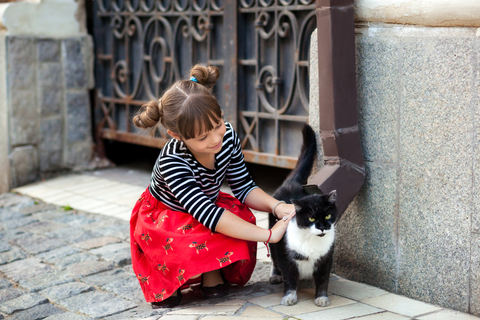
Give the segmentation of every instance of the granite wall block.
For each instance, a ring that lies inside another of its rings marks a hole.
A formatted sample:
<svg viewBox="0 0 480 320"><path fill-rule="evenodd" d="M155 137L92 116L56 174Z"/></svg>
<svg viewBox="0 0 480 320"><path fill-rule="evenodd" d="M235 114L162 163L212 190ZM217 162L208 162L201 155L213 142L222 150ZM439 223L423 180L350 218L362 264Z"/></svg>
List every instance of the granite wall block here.
<svg viewBox="0 0 480 320"><path fill-rule="evenodd" d="M9 105L11 110L10 115L10 144L14 146L32 144L38 143L39 117L39 111L37 107L35 91L31 89L11 89L9 93L10 99Z"/></svg>
<svg viewBox="0 0 480 320"><path fill-rule="evenodd" d="M416 85L405 80L404 94L406 98L402 99L400 133L401 167L399 231L399 251L401 255L399 262L398 293L421 300L464 311L468 311L469 274L458 270L468 270L470 262L470 224L472 189L473 126L471 121L472 111L470 104L472 69L470 57L473 53L472 38L439 37L424 40L426 45L413 44L406 42L403 51L403 70L408 70L419 75Z"/></svg>
<svg viewBox="0 0 480 320"><path fill-rule="evenodd" d="M470 292L470 308L469 312L477 316L480 316L480 233L472 233L471 241L472 245L471 260L471 269Z"/></svg>
<svg viewBox="0 0 480 320"><path fill-rule="evenodd" d="M38 178L38 162L37 151L35 147L31 146L21 146L13 149L9 155L12 180L13 187L21 186L36 181Z"/></svg>
<svg viewBox="0 0 480 320"><path fill-rule="evenodd" d="M397 170L393 165L373 162L366 162L366 178L363 186L337 224L336 232L337 238L335 252L335 273L350 279L371 284L394 292L396 288L396 237L395 233L396 219L395 209L397 178Z"/></svg>
<svg viewBox="0 0 480 320"><path fill-rule="evenodd" d="M37 44L38 62L60 62L61 58L60 49L60 41L53 39L37 39Z"/></svg>
<svg viewBox="0 0 480 320"><path fill-rule="evenodd" d="M66 123L67 143L86 140L91 134L90 111L90 105L89 96L87 90L82 92L67 92L66 97L67 104L66 109Z"/></svg>
<svg viewBox="0 0 480 320"><path fill-rule="evenodd" d="M390 37L358 37L356 43L358 109L359 117L358 121L362 124L360 132L365 161L379 161L393 163L397 161L397 140L396 133L398 128L399 106L399 86L398 82L399 64L399 45L397 39Z"/></svg>
<svg viewBox="0 0 480 320"><path fill-rule="evenodd" d="M8 73L8 77L9 89L27 89L32 88L32 86L35 82L35 58L36 56L35 39L31 37L7 37Z"/></svg>
<svg viewBox="0 0 480 320"><path fill-rule="evenodd" d="M73 38L69 39L62 40L62 52L64 64L64 70L65 84L67 89L82 88L86 88L88 83L87 77L85 56L84 49L84 44L82 38Z"/></svg>

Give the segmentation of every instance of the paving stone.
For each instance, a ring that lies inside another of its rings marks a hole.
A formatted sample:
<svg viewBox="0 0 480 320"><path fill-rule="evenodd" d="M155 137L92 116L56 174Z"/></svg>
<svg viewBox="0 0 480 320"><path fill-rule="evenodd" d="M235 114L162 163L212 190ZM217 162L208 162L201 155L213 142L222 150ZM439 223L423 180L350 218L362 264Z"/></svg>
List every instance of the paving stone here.
<svg viewBox="0 0 480 320"><path fill-rule="evenodd" d="M82 214L73 214L60 218L57 222L65 223L73 227L80 227L98 221L94 218L96 217L89 216Z"/></svg>
<svg viewBox="0 0 480 320"><path fill-rule="evenodd" d="M4 252L9 251L13 248L10 246L9 246L7 242L2 242L4 241L0 242L0 252Z"/></svg>
<svg viewBox="0 0 480 320"><path fill-rule="evenodd" d="M59 305L69 310L82 313L96 319L101 318L118 313L138 306L133 302L118 298L113 295L95 291L81 294L59 301Z"/></svg>
<svg viewBox="0 0 480 320"><path fill-rule="evenodd" d="M38 203L32 206L20 208L18 211L19 212L26 215L30 215L34 213L45 211L54 210L56 207L54 205L46 203L40 202L42 203Z"/></svg>
<svg viewBox="0 0 480 320"><path fill-rule="evenodd" d="M57 258L61 258L75 254L81 251L80 249L69 246L63 246L63 247L46 252L41 253L35 256L45 262L49 262L52 260Z"/></svg>
<svg viewBox="0 0 480 320"><path fill-rule="evenodd" d="M23 279L19 281L20 286L27 289L31 292L35 292L54 286L66 283L76 281L73 277L68 274L64 272L59 272L61 273L56 272L56 273L47 274L36 277L31 277Z"/></svg>
<svg viewBox="0 0 480 320"><path fill-rule="evenodd" d="M117 238L113 237L98 237L100 238L95 238L87 240L74 244L76 246L83 249L87 250L104 246L110 244L120 242L121 240Z"/></svg>
<svg viewBox="0 0 480 320"><path fill-rule="evenodd" d="M39 259L33 258L29 258L23 260L17 261L1 266L0 265L0 269L7 277L16 282L22 279L40 275L54 272L54 270L51 266L41 263Z"/></svg>
<svg viewBox="0 0 480 320"><path fill-rule="evenodd" d="M132 278L136 278L133 272L129 273L122 269L117 268L112 270L100 273L83 278L82 279L83 282L96 286L102 286L114 281L118 281L127 279Z"/></svg>
<svg viewBox="0 0 480 320"><path fill-rule="evenodd" d="M1 225L5 228L3 229L13 229L31 224L31 223L36 222L39 220L31 217L23 217L21 218L17 218L4 221L3 220L0 224Z"/></svg>
<svg viewBox="0 0 480 320"><path fill-rule="evenodd" d="M58 269L63 270L69 266L75 264L82 262L91 261L98 261L99 259L97 256L86 253L77 253L79 254L75 254L63 257L63 256L58 257L51 259L49 259L49 262L55 264L55 265Z"/></svg>
<svg viewBox="0 0 480 320"><path fill-rule="evenodd" d="M36 254L48 251L59 248L64 246L65 244L64 242L58 239L47 237L43 235L34 235L24 239L17 239L10 242L19 246L28 253L32 254Z"/></svg>
<svg viewBox="0 0 480 320"><path fill-rule="evenodd" d="M70 282L72 283L67 283L55 286L43 290L39 293L45 296L52 301L57 302L64 299L86 292L95 290L93 286L79 282Z"/></svg>
<svg viewBox="0 0 480 320"><path fill-rule="evenodd" d="M61 209L57 207L56 206L54 210L48 210L46 211L33 214L31 216L40 220L49 220L53 219L57 220L58 218L63 217L66 215L68 215L70 214ZM58 223L58 221L54 221L57 223ZM71 212L70 215L72 214Z"/></svg>
<svg viewBox="0 0 480 320"><path fill-rule="evenodd" d="M74 313L72 312L65 312L67 313L63 313L55 315L50 316L46 318L43 319L45 320L87 320L92 319L92 318Z"/></svg>
<svg viewBox="0 0 480 320"><path fill-rule="evenodd" d="M102 286L102 289L106 291L111 292L119 296L138 303L142 303L145 302L145 299L137 278L135 277L131 277L127 279L118 280L108 283Z"/></svg>
<svg viewBox="0 0 480 320"><path fill-rule="evenodd" d="M4 193L0 199L0 207L7 208L11 210L17 210L22 208L31 206L35 205L35 201L32 199L28 197L13 193Z"/></svg>
<svg viewBox="0 0 480 320"><path fill-rule="evenodd" d="M15 288L7 287L8 288L0 289L0 303L14 299L26 293L26 291Z"/></svg>
<svg viewBox="0 0 480 320"><path fill-rule="evenodd" d="M0 221L3 221L25 217L25 215L17 211L10 210L8 209L0 208Z"/></svg>
<svg viewBox="0 0 480 320"><path fill-rule="evenodd" d="M100 261L86 261L71 265L67 267L67 271L74 277L78 279L79 278L97 273L108 270L113 269L114 265L110 262Z"/></svg>
<svg viewBox="0 0 480 320"><path fill-rule="evenodd" d="M51 304L47 303L45 304L39 305L29 309L14 314L7 320L34 320L43 319L49 316L62 313L61 309Z"/></svg>
<svg viewBox="0 0 480 320"><path fill-rule="evenodd" d="M94 231L102 236L110 236L115 237L121 239L126 239L129 235L129 225L127 222L123 221L118 221L114 224L101 225L104 223L102 222L96 223L93 229ZM88 230L89 226L82 227Z"/></svg>
<svg viewBox="0 0 480 320"><path fill-rule="evenodd" d="M19 260L24 259L27 257L25 253L19 249L18 248L14 248L13 250L1 253L0 254L0 265L2 265L13 262Z"/></svg>
<svg viewBox="0 0 480 320"><path fill-rule="evenodd" d="M114 262L116 266L123 266L131 263L131 259L130 244L126 243L115 243L117 244L112 244L96 249L90 250L89 253L94 254L100 257L105 261Z"/></svg>
<svg viewBox="0 0 480 320"><path fill-rule="evenodd" d="M27 238L33 235L33 234L29 232L24 232L26 231L18 229L14 229L12 230L6 230L0 231L0 239L10 242L10 241L18 239L22 239Z"/></svg>
<svg viewBox="0 0 480 320"><path fill-rule="evenodd" d="M12 283L6 279L2 278L0 278L0 289L3 289L8 288L12 286ZM1 294L0 296L1 298Z"/></svg>
<svg viewBox="0 0 480 320"><path fill-rule="evenodd" d="M50 232L46 233L47 236L60 239L65 242L70 243L75 243L83 241L94 238L100 237L102 235L93 231L86 231L80 228L76 227L68 227L66 228L60 229Z"/></svg>
<svg viewBox="0 0 480 320"><path fill-rule="evenodd" d="M43 234L49 232L51 232L62 228L66 228L64 224L48 221L39 221L30 224L27 226L20 228L23 230L30 231L37 234Z"/></svg>
<svg viewBox="0 0 480 320"><path fill-rule="evenodd" d="M1 311L7 314L11 314L16 311L25 310L44 303L48 302L48 299L47 299L41 295L34 293L29 293L16 298L6 302L0 305L0 311Z"/></svg>
<svg viewBox="0 0 480 320"><path fill-rule="evenodd" d="M204 306L200 306L191 308L187 308L179 310L169 312L168 315L193 315L191 314L200 315L233 315L242 307L238 305L206 305Z"/></svg>

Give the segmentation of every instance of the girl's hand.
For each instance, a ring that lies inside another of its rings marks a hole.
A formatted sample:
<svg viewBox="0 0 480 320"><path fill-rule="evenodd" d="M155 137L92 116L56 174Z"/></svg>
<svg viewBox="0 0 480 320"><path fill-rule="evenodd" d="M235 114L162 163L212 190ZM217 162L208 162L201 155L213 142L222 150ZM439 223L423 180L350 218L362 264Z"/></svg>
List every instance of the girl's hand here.
<svg viewBox="0 0 480 320"><path fill-rule="evenodd" d="M275 209L275 215L281 220L284 216L288 216L291 212L295 211L295 208L293 204L289 204L281 203Z"/></svg>
<svg viewBox="0 0 480 320"><path fill-rule="evenodd" d="M291 219L295 216L296 213L293 209L293 213L292 210L287 216L286 214L286 219L281 219L271 228L272 234L269 243L276 243L280 241L285 233L289 223Z"/></svg>

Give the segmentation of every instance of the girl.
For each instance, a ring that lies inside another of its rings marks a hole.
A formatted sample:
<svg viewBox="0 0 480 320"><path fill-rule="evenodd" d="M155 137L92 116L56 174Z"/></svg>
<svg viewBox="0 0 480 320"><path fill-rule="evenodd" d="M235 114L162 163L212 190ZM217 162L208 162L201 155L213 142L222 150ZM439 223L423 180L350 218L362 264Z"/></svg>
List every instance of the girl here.
<svg viewBox="0 0 480 320"><path fill-rule="evenodd" d="M289 222L295 213L294 206L274 199L254 184L245 166L239 140L230 123L223 121L220 107L211 90L219 76L218 68L196 65L190 70L191 79L178 81L167 90L159 101L151 101L143 106L133 120L135 126L142 128L154 127L160 122L172 138L162 149L154 167L150 185L137 202L133 210L130 223L132 263L147 302L151 302L153 307L173 307L179 304L182 298L180 290L201 281L201 292L205 298L218 297L228 294L228 283L243 285L249 280L256 263L256 242L275 243L283 237ZM255 225L255 217L248 208L275 214L280 219L271 230L266 230ZM219 191L225 178L226 179L235 197Z"/></svg>

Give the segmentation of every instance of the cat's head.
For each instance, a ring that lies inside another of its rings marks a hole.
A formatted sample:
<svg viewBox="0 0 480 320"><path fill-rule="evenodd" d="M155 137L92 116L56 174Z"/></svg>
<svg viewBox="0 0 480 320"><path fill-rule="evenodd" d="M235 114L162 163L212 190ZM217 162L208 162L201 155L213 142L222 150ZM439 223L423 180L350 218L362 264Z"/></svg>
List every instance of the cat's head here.
<svg viewBox="0 0 480 320"><path fill-rule="evenodd" d="M314 234L321 237L333 229L332 227L336 221L337 217L337 209L335 203L337 194L336 189L327 194L316 194L307 196L300 199L292 199L291 202L295 205L296 213L295 217L299 228L308 229Z"/></svg>

